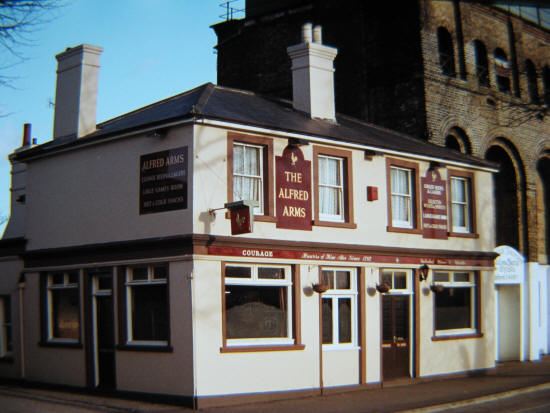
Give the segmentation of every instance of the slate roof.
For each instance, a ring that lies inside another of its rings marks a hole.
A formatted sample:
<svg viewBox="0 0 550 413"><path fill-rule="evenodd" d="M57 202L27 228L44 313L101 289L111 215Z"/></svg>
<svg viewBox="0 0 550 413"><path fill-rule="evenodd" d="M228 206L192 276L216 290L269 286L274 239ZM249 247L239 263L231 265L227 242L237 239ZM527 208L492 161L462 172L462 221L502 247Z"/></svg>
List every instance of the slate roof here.
<svg viewBox="0 0 550 413"><path fill-rule="evenodd" d="M14 155L17 160L22 160L74 146L85 144L127 133L157 126L161 128L168 123L186 119L210 119L330 139L338 141L356 143L383 150L391 150L493 168L497 168L494 163L429 143L405 134L368 123L343 115L337 115L337 123L312 119L306 114L292 108L292 102L267 97L251 92L218 86L207 83L196 88L110 120L97 125L97 131L80 138L61 138L24 150L17 151Z"/></svg>

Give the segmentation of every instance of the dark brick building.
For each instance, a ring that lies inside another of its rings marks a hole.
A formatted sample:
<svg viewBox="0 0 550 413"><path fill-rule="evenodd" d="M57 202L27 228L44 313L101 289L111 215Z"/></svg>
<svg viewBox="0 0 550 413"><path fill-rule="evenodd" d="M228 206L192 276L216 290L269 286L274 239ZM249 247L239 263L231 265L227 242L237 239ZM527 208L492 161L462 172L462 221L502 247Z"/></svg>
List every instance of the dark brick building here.
<svg viewBox="0 0 550 413"><path fill-rule="evenodd" d="M285 47L299 41L300 26L307 21L323 26L324 42L339 49L335 64L336 107L338 111L436 143L501 163L501 172L496 178L497 220L496 243L514 246L531 262L550 263L550 88L550 10L539 7L493 7L484 2L418 0L398 3L351 0L343 2L332 0L246 0L246 18L224 22L214 26L218 39L218 83L291 99L292 93L290 63Z"/></svg>

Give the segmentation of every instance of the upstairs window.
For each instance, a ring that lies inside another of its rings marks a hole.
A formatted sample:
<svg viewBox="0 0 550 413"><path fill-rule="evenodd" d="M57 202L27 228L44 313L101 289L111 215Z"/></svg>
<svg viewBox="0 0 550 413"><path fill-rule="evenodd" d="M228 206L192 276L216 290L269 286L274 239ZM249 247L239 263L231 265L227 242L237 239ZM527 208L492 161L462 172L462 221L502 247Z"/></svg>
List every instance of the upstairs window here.
<svg viewBox="0 0 550 413"><path fill-rule="evenodd" d="M448 188L449 186L450 220L451 236L463 236L467 234L475 235L475 206L473 200L473 174L468 172L452 170L448 170L449 176Z"/></svg>
<svg viewBox="0 0 550 413"><path fill-rule="evenodd" d="M510 63L506 54L501 48L497 48L494 53L494 57L496 78L496 83L499 91L505 93L510 93L511 89L510 76Z"/></svg>
<svg viewBox="0 0 550 413"><path fill-rule="evenodd" d="M535 104L539 104L539 96L537 80L537 74L536 69L532 61L528 59L525 63L525 68L527 80L528 88L529 95L531 103Z"/></svg>
<svg viewBox="0 0 550 413"><path fill-rule="evenodd" d="M456 74L455 67L453 42L451 34L444 27L439 27L437 31L438 44L439 58L440 67L443 73L448 76L455 76Z"/></svg>
<svg viewBox="0 0 550 413"><path fill-rule="evenodd" d="M474 47L476 70L476 76L478 80L479 85L487 87L490 87L489 65L488 60L487 51L484 43L478 40L474 40Z"/></svg>
<svg viewBox="0 0 550 413"><path fill-rule="evenodd" d="M228 192L227 197L230 202L242 200L255 200L258 204L254 212L258 221L268 220L274 217L273 189L273 183L270 175L273 170L273 148L271 139L248 135L228 133Z"/></svg>
<svg viewBox="0 0 550 413"><path fill-rule="evenodd" d="M388 230L392 231L407 232L419 232L418 226L420 221L418 216L419 212L419 198L417 193L419 186L417 182L418 176L418 164L395 159L387 158L387 168L388 180L387 184L388 190L388 204L389 226Z"/></svg>
<svg viewBox="0 0 550 413"><path fill-rule="evenodd" d="M357 227L353 221L353 201L352 190L353 186L351 173L352 167L352 153L348 151L326 147L322 147L314 146L313 151L314 160L313 164L314 190L316 195L314 199L314 224L324 226L333 226L349 228Z"/></svg>

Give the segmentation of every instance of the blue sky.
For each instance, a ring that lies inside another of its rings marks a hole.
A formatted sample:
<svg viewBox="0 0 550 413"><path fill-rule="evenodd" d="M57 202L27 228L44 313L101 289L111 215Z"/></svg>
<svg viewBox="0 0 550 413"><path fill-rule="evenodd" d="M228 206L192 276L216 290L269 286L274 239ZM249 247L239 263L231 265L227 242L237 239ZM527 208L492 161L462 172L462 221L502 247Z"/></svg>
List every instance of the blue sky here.
<svg viewBox="0 0 550 413"><path fill-rule="evenodd" d="M9 214L10 167L7 156L21 145L23 124L32 123L32 136L41 144L52 139L53 109L50 104L55 98L55 73L57 64L54 56L69 47L85 43L103 47L100 70L97 115L98 123L192 88L206 82L216 83L216 56L213 48L217 39L211 25L221 21L224 9L220 7L221 0L63 0L66 5L54 11L51 22L43 25L31 35L34 44L17 49L27 58L13 67L1 69L0 75L14 77L13 88L0 87L0 114L9 115L0 117L0 216ZM232 6L244 9L244 0L238 0ZM6 61L5 52L0 51L0 61Z"/></svg>

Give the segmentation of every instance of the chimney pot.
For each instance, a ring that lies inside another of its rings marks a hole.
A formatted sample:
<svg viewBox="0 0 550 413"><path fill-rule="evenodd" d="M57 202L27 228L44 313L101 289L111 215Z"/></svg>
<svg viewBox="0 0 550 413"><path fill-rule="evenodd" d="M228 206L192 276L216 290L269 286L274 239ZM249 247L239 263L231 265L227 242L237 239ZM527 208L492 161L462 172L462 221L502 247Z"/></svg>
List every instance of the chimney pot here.
<svg viewBox="0 0 550 413"><path fill-rule="evenodd" d="M22 147L25 147L30 145L31 143L31 124L29 123L25 123L23 127L23 138Z"/></svg>
<svg viewBox="0 0 550 413"><path fill-rule="evenodd" d="M307 44L312 42L312 23L305 23L302 27L302 43L306 43Z"/></svg>
<svg viewBox="0 0 550 413"><path fill-rule="evenodd" d="M320 25L316 25L313 30L313 42L315 43L322 44L322 28Z"/></svg>

